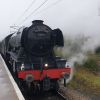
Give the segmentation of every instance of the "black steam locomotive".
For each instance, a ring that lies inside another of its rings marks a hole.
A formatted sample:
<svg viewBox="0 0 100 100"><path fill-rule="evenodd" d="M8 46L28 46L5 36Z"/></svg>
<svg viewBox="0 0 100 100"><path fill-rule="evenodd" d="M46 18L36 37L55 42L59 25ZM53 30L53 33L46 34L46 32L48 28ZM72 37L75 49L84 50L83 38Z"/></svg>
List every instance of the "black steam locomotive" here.
<svg viewBox="0 0 100 100"><path fill-rule="evenodd" d="M31 26L23 29L20 28L18 32L17 33L13 33L9 35L1 42L0 47L0 51L5 60L11 64L11 68L10 69L18 79L20 83L26 84L29 87L27 88L34 87L34 88L36 87L45 91L52 89L58 89L59 85L58 86L58 81L61 77L62 78L65 80L69 77L70 73L70 68L67 66L65 66L66 62L66 60L65 59L61 59L61 57L56 57L54 51L54 47L63 47L64 45L63 35L60 29L56 29L52 30L49 26L45 25L44 25L42 20L37 20L33 21Z"/></svg>

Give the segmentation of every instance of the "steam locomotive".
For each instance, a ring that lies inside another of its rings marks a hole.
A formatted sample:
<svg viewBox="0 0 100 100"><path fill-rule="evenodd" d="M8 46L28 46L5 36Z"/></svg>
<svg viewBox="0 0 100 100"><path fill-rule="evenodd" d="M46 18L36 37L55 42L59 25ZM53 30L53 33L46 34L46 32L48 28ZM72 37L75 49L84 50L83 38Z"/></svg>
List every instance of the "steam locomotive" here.
<svg viewBox="0 0 100 100"><path fill-rule="evenodd" d="M60 29L56 29L52 30L49 26L45 25L42 20L35 20L31 23L33 24L29 27L21 28L15 33L13 33L7 36L0 44L0 51L5 60L11 64L11 68L10 68L19 81L19 82L21 85L25 85L29 88L39 89L40 90L47 91L51 89L58 90L59 88L58 80L62 79L64 80L64 86L66 83L65 84L67 78L68 79L70 75L70 72L71 70L69 66L66 66L66 60L59 57L55 56L54 49L54 47L62 47L64 46L64 42L63 35Z"/></svg>

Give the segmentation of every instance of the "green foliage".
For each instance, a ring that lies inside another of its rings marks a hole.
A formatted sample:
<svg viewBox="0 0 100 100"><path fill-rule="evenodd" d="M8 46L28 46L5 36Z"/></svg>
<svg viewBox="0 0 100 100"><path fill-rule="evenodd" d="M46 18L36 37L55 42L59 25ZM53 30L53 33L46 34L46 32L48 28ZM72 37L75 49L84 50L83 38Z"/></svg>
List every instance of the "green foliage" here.
<svg viewBox="0 0 100 100"><path fill-rule="evenodd" d="M91 58L86 61L83 65L83 66L87 68L91 71L93 72L97 72L100 71L100 68L95 59L91 59Z"/></svg>
<svg viewBox="0 0 100 100"><path fill-rule="evenodd" d="M82 68L82 67L78 69L74 74L74 76L72 80L68 83L68 87L82 92L84 93L88 93L92 95L97 94L95 95L100 95L100 77L94 74L90 71L85 68Z"/></svg>
<svg viewBox="0 0 100 100"><path fill-rule="evenodd" d="M100 95L100 77L98 73L100 73L100 55L98 54L89 54L88 57L89 58L85 61L84 61L83 65L81 65L77 63L76 62L75 67L76 71L75 71L73 79L69 82L68 87L72 88L76 90L78 90L82 92L87 94L88 93L93 96L94 95Z"/></svg>
<svg viewBox="0 0 100 100"><path fill-rule="evenodd" d="M96 54L100 53L100 46L96 48L95 52Z"/></svg>

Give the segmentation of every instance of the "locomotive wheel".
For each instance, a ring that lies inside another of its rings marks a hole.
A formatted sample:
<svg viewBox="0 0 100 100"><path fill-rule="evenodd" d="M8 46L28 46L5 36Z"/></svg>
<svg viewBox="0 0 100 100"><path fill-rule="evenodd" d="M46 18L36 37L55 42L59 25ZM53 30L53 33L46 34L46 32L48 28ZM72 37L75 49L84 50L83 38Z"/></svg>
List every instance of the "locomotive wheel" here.
<svg viewBox="0 0 100 100"><path fill-rule="evenodd" d="M37 95L40 93L40 90L37 84L34 88L34 94Z"/></svg>
<svg viewBox="0 0 100 100"><path fill-rule="evenodd" d="M22 79L19 79L17 82L19 87L23 93L25 93L27 89L27 87L25 83Z"/></svg>
<svg viewBox="0 0 100 100"><path fill-rule="evenodd" d="M59 89L59 85L57 81L55 81L54 84L53 90L56 91L60 90Z"/></svg>
<svg viewBox="0 0 100 100"><path fill-rule="evenodd" d="M26 90L29 96L30 95L34 95L32 94L36 95L39 95L40 93L40 88L37 83L36 85L32 83L30 83L30 87L27 86Z"/></svg>
<svg viewBox="0 0 100 100"><path fill-rule="evenodd" d="M59 85L57 81L56 83L56 91L60 90L59 89Z"/></svg>

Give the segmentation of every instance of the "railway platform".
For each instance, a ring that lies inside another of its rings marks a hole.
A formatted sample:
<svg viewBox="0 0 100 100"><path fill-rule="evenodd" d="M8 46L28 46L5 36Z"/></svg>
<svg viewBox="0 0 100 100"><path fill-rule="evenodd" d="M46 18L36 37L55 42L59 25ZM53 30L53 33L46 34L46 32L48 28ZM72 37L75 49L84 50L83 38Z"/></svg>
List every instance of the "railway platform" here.
<svg viewBox="0 0 100 100"><path fill-rule="evenodd" d="M17 85L13 78L6 65L1 55L0 56L0 100L25 100Z"/></svg>

